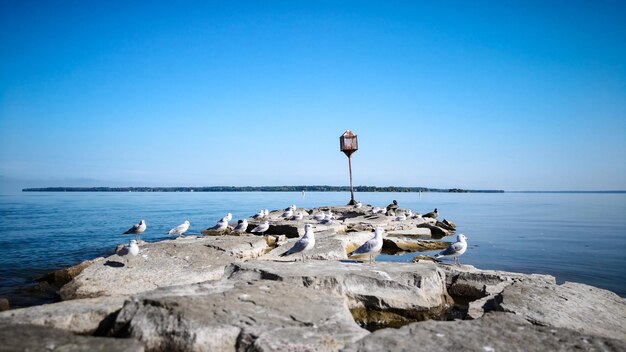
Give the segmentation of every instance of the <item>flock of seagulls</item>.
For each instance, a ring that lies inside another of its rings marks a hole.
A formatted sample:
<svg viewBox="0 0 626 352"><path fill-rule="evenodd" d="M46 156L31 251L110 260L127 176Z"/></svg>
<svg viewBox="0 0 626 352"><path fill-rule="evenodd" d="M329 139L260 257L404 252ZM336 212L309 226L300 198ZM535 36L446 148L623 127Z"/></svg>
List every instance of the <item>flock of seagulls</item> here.
<svg viewBox="0 0 626 352"><path fill-rule="evenodd" d="M384 229L378 226L374 231L374 236L352 252L348 253L348 257L361 260L369 258L370 264L382 250ZM313 224L304 224L304 235L287 251L279 256L284 257L300 253L304 262L304 254L312 250L316 244ZM394 221L402 221L419 216L437 219L438 215L437 208L426 214L413 213L410 209L401 214L395 214L399 207L396 199L385 208L373 207L372 214L387 214L391 213L396 215ZM459 234L456 242L451 244L448 248L435 255L434 259L452 258L455 264L460 265L459 257L467 251L467 236ZM124 234L132 234L136 236L126 248L126 253L133 256L139 255L139 246L141 234L145 232L147 228L145 220L141 219L138 224L134 224ZM333 224L337 217L329 209L327 212L320 211L310 217L323 225ZM303 220L304 216L303 212L294 213L297 209L296 205L292 205L284 209L280 217L286 220ZM225 231L233 217L231 213L227 213L227 215L220 219L210 230ZM167 234L182 236L189 230L190 222L186 219L183 223L171 229ZM266 220L251 230L252 233L263 234L269 230L270 222ZM238 221L233 231L239 233L245 233L249 226L247 218ZM262 209L250 218L257 219L268 218L270 213L268 209ZM361 202L357 202L353 207L359 210L363 206Z"/></svg>

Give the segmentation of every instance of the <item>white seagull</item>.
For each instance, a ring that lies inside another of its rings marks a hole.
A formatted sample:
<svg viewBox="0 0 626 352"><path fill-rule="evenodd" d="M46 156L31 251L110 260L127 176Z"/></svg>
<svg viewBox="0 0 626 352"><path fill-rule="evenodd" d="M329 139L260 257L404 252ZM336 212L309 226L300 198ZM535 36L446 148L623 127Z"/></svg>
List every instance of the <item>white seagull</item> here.
<svg viewBox="0 0 626 352"><path fill-rule="evenodd" d="M255 228L250 232L263 234L265 232L269 229L269 223L270 222L266 221L265 222L255 227Z"/></svg>
<svg viewBox="0 0 626 352"><path fill-rule="evenodd" d="M358 202L354 205L354 208L358 209L362 208L362 203L360 201L356 201Z"/></svg>
<svg viewBox="0 0 626 352"><path fill-rule="evenodd" d="M248 223L247 219L242 219L244 220L239 220L237 225L236 226L233 231L236 232L242 233L246 232L246 231L248 227Z"/></svg>
<svg viewBox="0 0 626 352"><path fill-rule="evenodd" d="M404 214L401 214L394 219L397 221L405 221L407 218L408 217Z"/></svg>
<svg viewBox="0 0 626 352"><path fill-rule="evenodd" d="M257 219L258 219L262 218L266 216L265 212L262 208L258 213L252 216L252 218Z"/></svg>
<svg viewBox="0 0 626 352"><path fill-rule="evenodd" d="M460 267L460 262L459 257L466 252L467 248L467 237L461 233L457 237L457 242L453 243L446 249L435 255L434 259L439 259L445 257L450 257L454 258L454 262Z"/></svg>
<svg viewBox="0 0 626 352"><path fill-rule="evenodd" d="M182 236L188 230L190 226L190 222L188 220L184 220L186 221L182 224L176 227L171 229L168 233L170 235L175 235Z"/></svg>
<svg viewBox="0 0 626 352"><path fill-rule="evenodd" d="M228 217L226 216L219 221L218 221L216 225L210 228L209 229L209 230L222 231L226 230L228 226Z"/></svg>
<svg viewBox="0 0 626 352"><path fill-rule="evenodd" d="M300 212L297 213L290 219L293 220L299 221L303 219L304 215Z"/></svg>
<svg viewBox="0 0 626 352"><path fill-rule="evenodd" d="M137 242L139 242L141 234L146 230L147 226L146 222L142 219L141 219L139 223L140 224L135 224L129 229L125 232L122 234L135 234Z"/></svg>
<svg viewBox="0 0 626 352"><path fill-rule="evenodd" d="M264 209L264 215L265 217L269 216L269 210L268 209Z"/></svg>
<svg viewBox="0 0 626 352"><path fill-rule="evenodd" d="M324 219L325 218L325 214L323 212L319 212L321 213L318 213L314 215L313 216L314 220L320 221Z"/></svg>
<svg viewBox="0 0 626 352"><path fill-rule="evenodd" d="M282 257L290 255L296 253L301 253L303 262L305 260L304 253L309 251L314 248L315 242L315 238L313 228L311 224L305 224L305 233L302 238L297 241L292 248L291 248L286 252L280 255Z"/></svg>
<svg viewBox="0 0 626 352"><path fill-rule="evenodd" d="M291 218L294 214L293 215L293 210L291 209L287 210L282 214L283 219L284 218Z"/></svg>
<svg viewBox="0 0 626 352"><path fill-rule="evenodd" d="M375 207L372 209L372 213L375 214L384 212L385 210L379 207Z"/></svg>
<svg viewBox="0 0 626 352"><path fill-rule="evenodd" d="M227 222L230 222L231 221L233 216L232 215L231 213L227 213L226 218L227 218Z"/></svg>
<svg viewBox="0 0 626 352"><path fill-rule="evenodd" d="M129 244L126 248L126 255L128 255L137 256L139 252L139 248L136 240L130 240Z"/></svg>
<svg viewBox="0 0 626 352"><path fill-rule="evenodd" d="M367 241L359 247L354 251L348 254L348 257L356 256L360 257L369 255L370 263L372 262L374 257L379 254L382 249L383 243L382 236L384 232L384 229L380 227L377 227L373 238Z"/></svg>

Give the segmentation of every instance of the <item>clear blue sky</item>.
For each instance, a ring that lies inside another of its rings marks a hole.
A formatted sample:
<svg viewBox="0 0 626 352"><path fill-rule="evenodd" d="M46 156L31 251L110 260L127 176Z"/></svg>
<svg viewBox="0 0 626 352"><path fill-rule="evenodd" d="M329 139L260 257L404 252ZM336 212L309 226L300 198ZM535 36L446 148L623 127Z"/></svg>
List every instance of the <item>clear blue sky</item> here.
<svg viewBox="0 0 626 352"><path fill-rule="evenodd" d="M359 134L360 149L354 156L354 184L508 189L513 190L593 190L626 189L626 6L623 1L513 2L460 1L439 3L338 1L186 2L182 3L85 1L1 1L0 6L0 176L5 180L75 185L347 185L347 160L339 151L338 136L347 128Z"/></svg>

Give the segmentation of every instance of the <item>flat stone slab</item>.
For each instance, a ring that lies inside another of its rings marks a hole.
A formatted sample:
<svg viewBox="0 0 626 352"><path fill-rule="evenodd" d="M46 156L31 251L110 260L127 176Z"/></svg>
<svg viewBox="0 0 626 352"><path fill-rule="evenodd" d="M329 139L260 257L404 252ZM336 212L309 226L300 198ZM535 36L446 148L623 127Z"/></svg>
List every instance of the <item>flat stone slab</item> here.
<svg viewBox="0 0 626 352"><path fill-rule="evenodd" d="M351 309L362 308L381 311L399 311L408 317L420 319L440 315L449 305L451 301L446 292L445 276L435 263L384 263L364 264L349 262L325 261L310 260L305 262L297 262L283 263L266 261L235 263L228 268L225 277L229 280L272 280L285 282L295 287L299 286L341 295L346 299Z"/></svg>
<svg viewBox="0 0 626 352"><path fill-rule="evenodd" d="M107 318L117 311L122 308L124 302L127 297L121 296L104 297L85 299L80 299L11 310L0 313L0 323L19 324L29 324L57 328L74 332L80 334L93 334L100 328L105 328Z"/></svg>
<svg viewBox="0 0 626 352"><path fill-rule="evenodd" d="M547 285L534 282L515 282L503 290L498 299L500 310L518 315L535 324L572 329L588 334L592 334L626 341L626 313L626 299L622 298L610 291L583 284L567 282L561 285Z"/></svg>
<svg viewBox="0 0 626 352"><path fill-rule="evenodd" d="M428 228L418 227L413 228L404 230L391 230L387 232L387 235L391 237L397 237L414 236L420 238L424 237L425 238L430 238L431 236L431 230Z"/></svg>
<svg viewBox="0 0 626 352"><path fill-rule="evenodd" d="M118 315L113 332L115 336L128 336L136 338L144 344L147 350L202 351L335 351L355 342L369 333L355 323L344 300L340 296L311 290L304 287L276 281L235 282L218 281L199 284L164 288L142 294L128 300Z"/></svg>
<svg viewBox="0 0 626 352"><path fill-rule="evenodd" d="M206 240L206 246L222 251L227 254L238 259L247 260L259 257L270 250L266 238L263 236L249 235L244 235L240 236L231 236L213 237Z"/></svg>
<svg viewBox="0 0 626 352"><path fill-rule="evenodd" d="M141 252L136 257L113 255L95 263L85 269L73 280L61 288L60 293L62 299L90 298L102 296L129 295L155 289L159 287L194 283L218 279L222 277L225 267L238 259L229 255L224 251L209 246L216 243L215 238L202 238L183 241L176 240L145 244L140 247Z"/></svg>
<svg viewBox="0 0 626 352"><path fill-rule="evenodd" d="M626 351L626 343L623 341L594 336L572 330L533 325L523 319L512 314L504 313L490 313L480 319L475 320L439 321L429 321L409 324L399 329L381 329L371 334L354 344L346 347L345 352L414 351L482 351L486 352L501 351L527 351L531 352L558 351L566 352L575 351Z"/></svg>
<svg viewBox="0 0 626 352"><path fill-rule="evenodd" d="M74 334L70 332L54 328L35 325L27 325L0 323L0 351L14 352L15 351L52 351L75 352L83 351L88 352L144 352L144 346L134 339L124 339L84 336Z"/></svg>
<svg viewBox="0 0 626 352"><path fill-rule="evenodd" d="M313 249L304 255L305 260L309 259L322 260L344 260L348 259L347 254L357 248L362 244L373 237L373 232L354 232L337 234L333 231L327 230L323 232L317 232L320 230L314 229L315 233L316 243ZM271 251L267 254L259 258L259 260L265 260L289 262L291 261L302 260L302 254L296 254L283 257L279 256L288 251L295 243L299 239L295 238L287 241Z"/></svg>

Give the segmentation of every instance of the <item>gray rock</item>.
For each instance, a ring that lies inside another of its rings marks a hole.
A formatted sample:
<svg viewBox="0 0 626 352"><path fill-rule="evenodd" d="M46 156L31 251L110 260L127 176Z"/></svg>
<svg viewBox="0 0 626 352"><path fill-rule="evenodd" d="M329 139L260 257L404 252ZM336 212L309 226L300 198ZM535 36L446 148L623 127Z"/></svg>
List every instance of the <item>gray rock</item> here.
<svg viewBox="0 0 626 352"><path fill-rule="evenodd" d="M133 339L120 339L99 337L81 336L59 329L34 325L27 325L0 323L0 351L52 351L75 352L81 351L90 352L113 352L117 351L132 352L140 352L144 351L143 346L137 341Z"/></svg>
<svg viewBox="0 0 626 352"><path fill-rule="evenodd" d="M450 231L438 226L434 225L430 223L424 223L417 225L418 227L425 228L429 229L431 232L431 236L434 237L439 238L447 236L453 234L453 231Z"/></svg>
<svg viewBox="0 0 626 352"><path fill-rule="evenodd" d="M139 295L128 301L117 316L114 334L120 336L131 336L141 341L148 351L175 350L196 351L269 351L273 350L294 351L306 350L335 351L369 334L354 322L344 301L340 296L312 290L296 285L276 281L234 282L221 281L199 284L164 288Z"/></svg>
<svg viewBox="0 0 626 352"><path fill-rule="evenodd" d="M0 298L0 312L5 311L10 309L10 304L8 299L4 298Z"/></svg>
<svg viewBox="0 0 626 352"><path fill-rule="evenodd" d="M218 279L222 277L226 266L237 259L230 256L222 250L208 247L210 243L215 243L215 238L203 238L184 241L166 241L142 245L140 254L136 257L113 255L86 268L76 278L61 288L60 293L62 300L82 298L90 298L102 296L128 295L151 290L162 286L181 285Z"/></svg>
<svg viewBox="0 0 626 352"><path fill-rule="evenodd" d="M0 313L0 323L23 324L30 324L57 328L70 331L81 334L93 334L99 329L106 329L107 320L117 311L121 308L125 300L124 296L118 296L114 297L104 297L88 299L81 299L11 310Z"/></svg>
<svg viewBox="0 0 626 352"><path fill-rule="evenodd" d="M573 329L588 334L592 334L626 341L626 325L621 323L626 321L626 300L609 291L582 284L567 282L562 285L552 285L533 282L516 282L505 288L497 298L500 310L518 315L535 324Z"/></svg>
<svg viewBox="0 0 626 352"><path fill-rule="evenodd" d="M386 232L388 237L406 237L411 236L409 237L426 238L430 238L432 234L431 233L430 229L421 227L415 227L415 228L404 230L390 230Z"/></svg>
<svg viewBox="0 0 626 352"><path fill-rule="evenodd" d="M409 238L387 236L383 241L383 252L387 254L405 253L409 252L424 251L439 250L446 249L450 244L449 242L439 241L422 241Z"/></svg>
<svg viewBox="0 0 626 352"><path fill-rule="evenodd" d="M479 318L487 311L497 309L494 298L502 292L504 288L516 282L534 282L540 284L555 285L556 282L554 277L549 275L527 274L488 270L481 270L469 265L456 266L452 265L440 265L446 274L448 292L456 301L469 302L467 314L468 318L475 319Z"/></svg>
<svg viewBox="0 0 626 352"><path fill-rule="evenodd" d="M212 248L222 251L229 255L239 259L246 260L258 257L270 250L267 240L263 236L247 235L243 235L241 236L232 236L214 237L207 240L205 245Z"/></svg>
<svg viewBox="0 0 626 352"><path fill-rule="evenodd" d="M441 316L452 301L446 292L444 273L433 263L376 263L372 265L327 261L307 261L286 263L270 262L255 262L237 263L230 266L225 277L231 280L275 280L288 283L295 287L302 286L325 292L342 295L352 310L361 310L360 316L364 316L362 309L383 312L393 312L397 315L412 319L422 319Z"/></svg>
<svg viewBox="0 0 626 352"><path fill-rule="evenodd" d="M622 341L589 335L572 330L539 326L530 324L520 317L505 313L491 313L478 320L453 321L449 322L439 321L429 321L409 324L399 329L385 329L379 330L367 336L353 345L348 346L344 351L348 352L409 351L525 351L533 352L554 351L626 351L626 343Z"/></svg>
<svg viewBox="0 0 626 352"><path fill-rule="evenodd" d="M328 260L343 260L348 259L347 254L355 249L374 235L370 232L354 232L338 234L331 230L322 231L321 233L316 227L315 230L316 243L314 248L309 252L305 254L305 259ZM283 261L288 261L301 260L301 254L284 257L279 256L288 251L298 239L290 239L259 259L260 260Z"/></svg>

